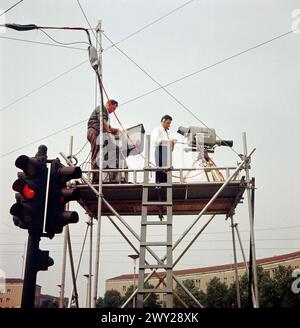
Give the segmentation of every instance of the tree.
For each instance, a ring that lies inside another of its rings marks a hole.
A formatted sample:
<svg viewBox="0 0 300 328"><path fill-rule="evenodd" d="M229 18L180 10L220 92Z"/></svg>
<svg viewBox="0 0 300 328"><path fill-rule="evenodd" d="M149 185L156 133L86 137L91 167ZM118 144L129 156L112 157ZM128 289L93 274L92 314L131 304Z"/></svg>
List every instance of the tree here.
<svg viewBox="0 0 300 328"><path fill-rule="evenodd" d="M194 281L189 279L183 282L184 285L193 295L203 306L205 304L206 298L205 293L199 290L195 285ZM198 307L195 303L186 293L178 284L175 289L175 291L182 300L187 304L189 308ZM174 306L177 308L181 308L182 304L174 298Z"/></svg>
<svg viewBox="0 0 300 328"><path fill-rule="evenodd" d="M228 288L226 284L221 282L219 278L215 277L214 278L210 280L207 286L206 297L206 307L211 308L222 308L230 306L228 303Z"/></svg>
<svg viewBox="0 0 300 328"><path fill-rule="evenodd" d="M258 280L259 298L260 307L263 308L295 307L300 307L300 295L292 293L291 287L293 282L292 271L290 267L279 266L278 268L274 269L272 278L269 273L262 269L262 267L257 267ZM248 278L246 272L242 277L240 281L241 307L249 307L250 305L248 301ZM235 286L234 284L230 286L228 293L228 303L232 302L236 307L236 295Z"/></svg>
<svg viewBox="0 0 300 328"><path fill-rule="evenodd" d="M103 308L104 306L104 301L102 297L99 297L96 302L96 308Z"/></svg>
<svg viewBox="0 0 300 328"><path fill-rule="evenodd" d="M105 292L103 300L101 297L98 298L96 303L96 307L103 308L117 308L121 306L121 297L120 293L116 290L112 289Z"/></svg>
<svg viewBox="0 0 300 328"><path fill-rule="evenodd" d="M281 307L286 308L290 307L295 308L300 308L300 294L296 294L292 292L291 287L293 283L294 279L292 276L292 268L290 267L279 266L279 267L275 269L274 274L272 280L270 277L268 282L263 281L260 287L261 289L261 307L273 307L277 308Z"/></svg>
<svg viewBox="0 0 300 328"><path fill-rule="evenodd" d="M40 308L58 308L59 306L57 302L53 300L49 299L45 300L44 300L40 306Z"/></svg>
<svg viewBox="0 0 300 328"><path fill-rule="evenodd" d="M161 305L158 299L159 299L159 296L156 294L151 293L147 298L147 294L145 297L145 301L144 306L146 308L160 308L161 306ZM132 295L134 286L132 285L130 285L127 289L125 294L122 298L122 304L126 302L128 298ZM148 283L145 284L145 289L151 289L155 287L153 286ZM133 303L134 302L130 301L127 306L127 308L131 308L133 307Z"/></svg>

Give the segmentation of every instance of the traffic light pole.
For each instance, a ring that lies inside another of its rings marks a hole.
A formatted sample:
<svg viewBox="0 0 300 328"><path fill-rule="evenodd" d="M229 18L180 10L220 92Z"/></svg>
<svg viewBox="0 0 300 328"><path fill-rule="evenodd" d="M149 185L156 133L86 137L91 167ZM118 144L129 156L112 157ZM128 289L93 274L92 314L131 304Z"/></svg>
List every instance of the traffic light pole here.
<svg viewBox="0 0 300 328"><path fill-rule="evenodd" d="M65 227L64 228L64 236L63 255L62 265L61 282L61 289L59 305L60 308L64 308L64 304L65 286L66 266L67 251L68 233L69 233L68 226L67 226ZM69 153L70 159L73 154L73 136L70 137ZM67 206L67 210L69 210L68 204Z"/></svg>
<svg viewBox="0 0 300 328"><path fill-rule="evenodd" d="M39 248L40 236L36 235L28 235L27 252L26 257L25 272L23 286L22 297L21 308L34 308L35 300L36 281L37 275L38 270L37 263L39 263Z"/></svg>

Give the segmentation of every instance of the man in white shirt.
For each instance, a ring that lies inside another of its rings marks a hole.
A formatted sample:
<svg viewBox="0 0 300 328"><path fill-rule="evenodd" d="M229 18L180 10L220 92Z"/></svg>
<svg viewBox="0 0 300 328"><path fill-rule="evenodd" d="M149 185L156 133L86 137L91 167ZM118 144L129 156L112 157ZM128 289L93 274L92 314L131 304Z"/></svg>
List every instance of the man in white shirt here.
<svg viewBox="0 0 300 328"><path fill-rule="evenodd" d="M174 146L177 140L175 139L170 139L169 129L173 118L169 115L164 115L161 119L161 125L155 128L151 135L151 140L155 148L155 162L158 167L162 167L167 166L167 142L171 140L172 151L174 148ZM162 171L156 171L156 182L167 182L167 174Z"/></svg>

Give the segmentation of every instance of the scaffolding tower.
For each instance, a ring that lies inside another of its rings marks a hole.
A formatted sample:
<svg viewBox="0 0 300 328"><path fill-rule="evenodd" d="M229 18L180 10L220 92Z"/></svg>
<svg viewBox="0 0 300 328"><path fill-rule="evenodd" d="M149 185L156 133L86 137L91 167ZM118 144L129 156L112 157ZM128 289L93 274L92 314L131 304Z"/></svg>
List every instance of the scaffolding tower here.
<svg viewBox="0 0 300 328"><path fill-rule="evenodd" d="M237 290L237 303L240 307L235 238L235 232L238 237L244 260L245 266L250 278L252 303L254 307L259 307L257 280L254 229L254 212L255 180L250 178L249 170L252 155L255 149L248 153L245 133L243 133L243 152L240 156L238 165L233 167L216 167L213 163L207 162L205 167L197 167L173 169L170 147L168 152L169 158L167 167L163 168L154 167L149 165L150 144L150 136L146 136L146 152L144 169L138 170L124 168L112 169L103 169L103 109L100 105L99 134L100 138L99 161L99 169L83 171L82 179L75 186L80 189L80 198L79 203L85 210L89 217L77 269L75 270L72 252L70 231L65 227L64 250L64 259L61 286L65 286L66 249L69 249L73 287L69 305L74 304L78 307L78 297L76 281L88 232L90 230L89 266L87 296L86 304L90 307L96 307L98 293L100 258L101 227L102 219L105 215L130 246L139 258L139 280L138 287L121 307L126 307L132 299L137 297L137 306L142 307L147 294L162 292L167 293L166 302L167 307L173 307L173 298L177 300L182 306L187 307L186 303L174 291L173 282L180 286L198 307L204 307L174 274L173 269L216 216L224 215L231 220L235 269L235 278ZM234 216L237 205L242 202L245 191L247 195L250 231L250 260L248 265L244 252L236 223L234 223ZM98 84L100 88L99 103L103 104L102 75L102 44L101 40L102 30L100 20L96 28L97 36L97 47L98 59L93 57L93 52L89 53L92 66L96 73ZM173 242L172 225L175 216L194 215L197 216L177 240ZM173 260L173 252L204 215L209 217L207 221L199 230L177 258ZM147 239L147 228L152 225L166 226L166 242L155 242ZM167 170L167 184L158 186L149 182L149 172L159 170ZM112 172L132 176L132 181L125 183L120 178L120 183L103 183L102 177ZM125 219L126 215L141 217L141 233L139 236ZM205 173L208 181L187 182L187 174L200 171ZM96 222L97 228L95 248L94 276L92 273L93 227ZM166 255L161 258L152 250L158 243L166 248ZM153 276L157 276L158 282L153 290L145 289L145 285ZM69 156L60 153L68 165L73 166L72 157L72 138ZM125 229L129 231L140 245L138 249L125 234ZM167 220L159 221L150 221L148 217L153 216L167 216ZM100 176L98 184L93 183L91 177L94 172ZM156 263L150 263L145 253L153 257ZM177 174L178 182L173 179L173 174ZM139 175L143 175L143 179L139 181ZM161 284L165 285L163 289L159 289ZM94 281L92 294L92 276ZM161 268L165 273L158 272ZM60 297L64 295L63 289ZM244 176L240 175L243 170Z"/></svg>
<svg viewBox="0 0 300 328"><path fill-rule="evenodd" d="M173 297L183 306L188 307L174 290L174 284L179 285L194 302L197 307L204 307L173 273L173 269L216 216L223 215L231 220L237 300L237 304L240 308L240 301L236 251L235 234L237 235L247 273L251 278L251 299L254 307L259 307L254 230L254 206L255 184L254 178L250 179L249 169L252 155L255 149L248 153L245 132L243 134L244 153L240 155L240 161L237 166L229 167L222 167L210 166L199 168L173 168L170 149L167 167L158 168L149 166L150 142L150 136L146 136L145 167L139 170L129 169L103 169L101 173L114 172L131 174L133 182L108 183L102 184L102 192L100 192L100 185L92 183L91 175L95 170L83 171L83 178L75 184L80 190L80 198L79 203L85 210L89 218L87 229L84 240L85 244L88 229L92 229L94 219L100 225L99 218L105 215L139 257L139 266L138 287L121 307L125 307L135 298L137 307L143 307L143 303L147 294L156 293L166 293L166 307L173 307ZM250 253L251 261L247 261L237 226L234 222L234 216L237 205L243 202L245 191L247 195L250 230ZM196 215L195 219L175 242L173 242L172 224L175 216L189 215ZM207 220L177 258L173 260L173 252L204 215L209 216ZM166 241L162 242L151 241L147 236L147 228L151 225L159 225L166 226ZM91 282L93 236L90 232L90 253L88 294L89 300L87 304L95 307L95 289L97 290L98 279L94 286L94 294L92 303ZM200 170L206 174L211 174L212 178L208 181L187 182L185 178L185 172L196 172ZM155 172L159 170L166 170L168 178L166 183L158 185L149 181L149 175L151 171ZM123 216L134 216L141 217L141 232L139 236ZM75 271L73 267L72 271L73 289L70 303L78 304ZM161 258L152 250L156 246L166 246L166 255ZM153 289L145 289L145 285L154 275L159 281ZM127 229L139 243L139 250L124 233ZM66 226L67 239L65 238L72 259L72 251L69 231ZM68 165L73 165L70 157L60 153ZM223 172L224 178L218 181L216 172ZM147 252L157 263L150 263L146 256ZM96 247L100 247L100 233L97 237ZM157 217L161 215L166 216L166 220L159 221ZM177 174L178 181L174 181L173 174ZM149 216L155 216L156 220L149 220ZM96 259L96 267L100 262L100 258ZM79 263L80 266L84 243ZM144 179L138 179L141 174ZM70 266L74 266L73 259ZM165 272L158 272L161 268ZM161 283L164 287L160 288Z"/></svg>

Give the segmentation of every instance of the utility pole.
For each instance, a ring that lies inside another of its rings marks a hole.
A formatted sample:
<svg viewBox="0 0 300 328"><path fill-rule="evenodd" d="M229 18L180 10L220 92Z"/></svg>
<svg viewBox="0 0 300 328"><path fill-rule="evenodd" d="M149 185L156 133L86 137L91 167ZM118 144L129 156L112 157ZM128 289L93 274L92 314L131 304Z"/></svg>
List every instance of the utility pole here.
<svg viewBox="0 0 300 328"><path fill-rule="evenodd" d="M103 195L102 194L102 183L103 161L103 110L102 105L103 107L103 95L101 82L102 78L102 26L101 21L99 21L96 28L97 38L98 60L98 68L97 72L98 81L100 92L99 91L100 99L100 104L99 137L100 141L99 142L99 164L98 162L99 169L98 173L99 177L98 201L97 222L97 234L96 251L95 266L94 283L93 304L94 309L96 306L98 290L99 271L100 261L100 248L101 226L102 199Z"/></svg>

